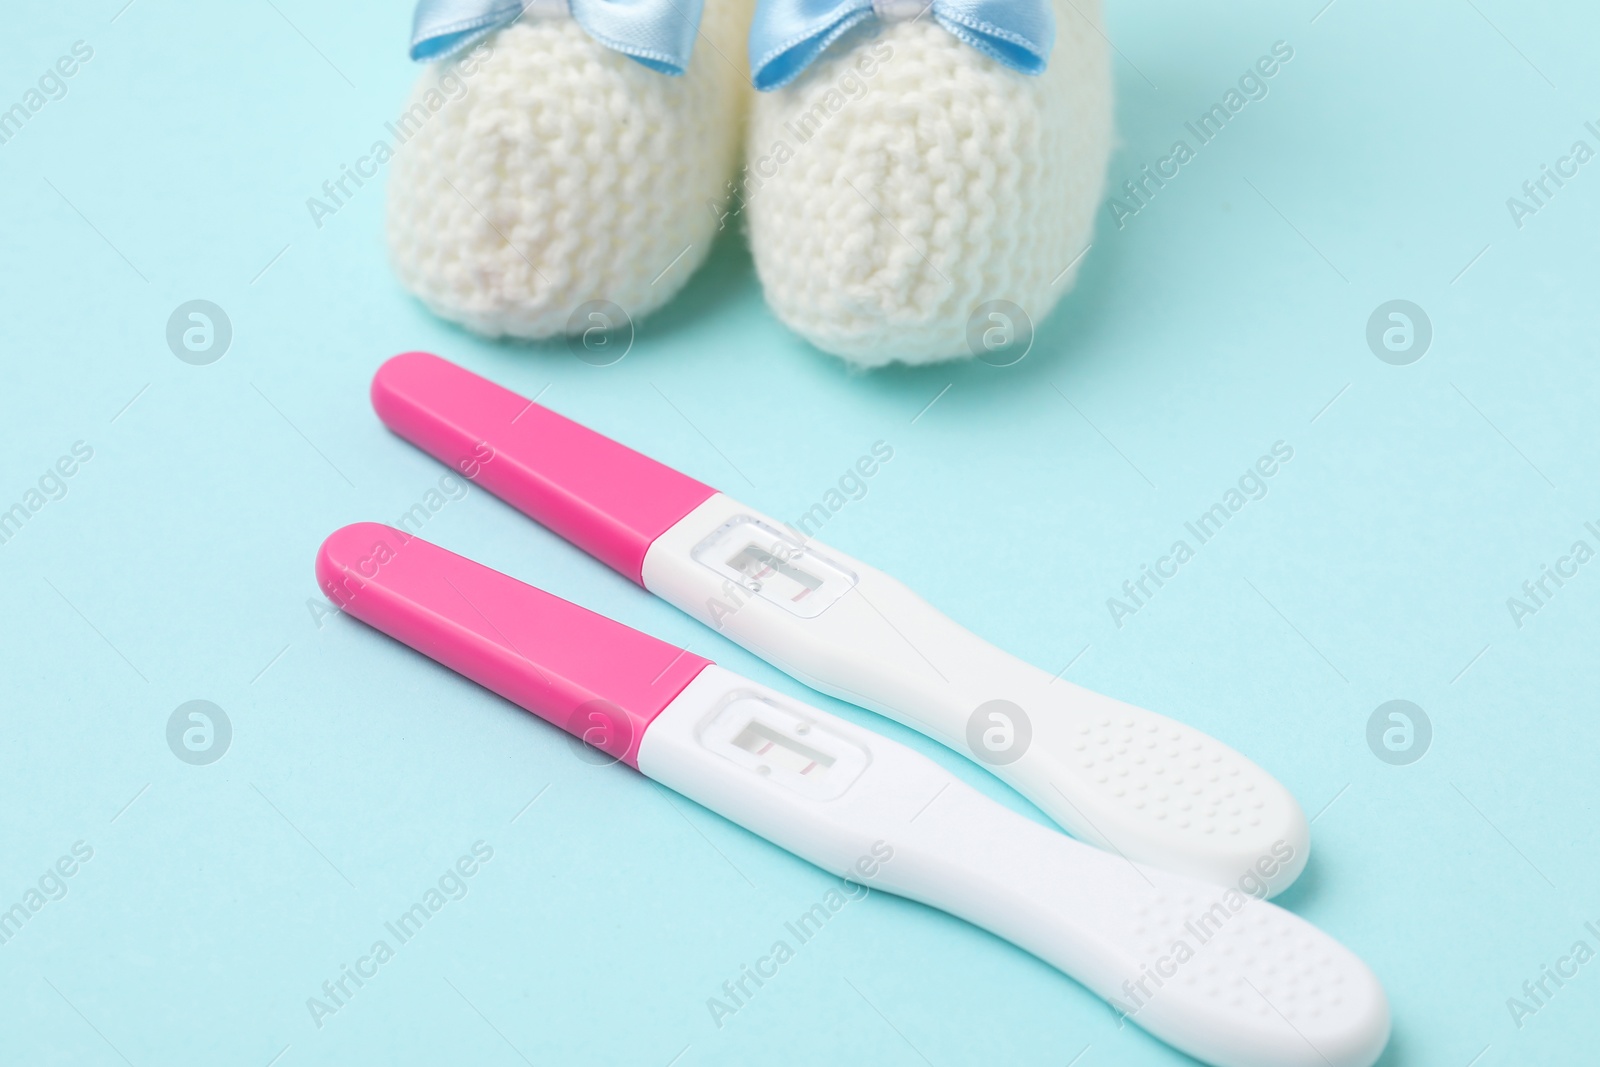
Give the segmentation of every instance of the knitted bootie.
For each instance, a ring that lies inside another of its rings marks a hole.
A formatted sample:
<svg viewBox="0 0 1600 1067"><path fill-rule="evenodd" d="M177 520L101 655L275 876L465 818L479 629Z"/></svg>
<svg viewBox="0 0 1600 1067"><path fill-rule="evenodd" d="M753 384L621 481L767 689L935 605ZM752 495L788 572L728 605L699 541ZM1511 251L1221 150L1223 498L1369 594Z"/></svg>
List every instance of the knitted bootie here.
<svg viewBox="0 0 1600 1067"><path fill-rule="evenodd" d="M569 16L535 17L533 10L452 60L431 65L416 84L408 112L417 127L395 154L389 188L388 230L391 261L403 285L440 316L492 337L542 338L587 330L596 320L579 307L595 300L615 304L632 320L648 314L674 295L701 263L722 223L708 205L720 201L737 162L748 88L740 58L749 18L749 0L707 0L687 72L675 78L600 44Z"/></svg>
<svg viewBox="0 0 1600 1067"><path fill-rule="evenodd" d="M1003 344L1042 321L1075 279L1078 258L1091 242L1093 214L1101 197L1112 132L1109 67L1098 0L1054 0L1055 41L1044 72L1031 76L998 61L963 39L916 0L907 5L878 0L878 14L842 34L788 85L756 97L747 138L744 210L756 267L777 318L818 347L864 365L924 362L985 353L995 337Z"/></svg>

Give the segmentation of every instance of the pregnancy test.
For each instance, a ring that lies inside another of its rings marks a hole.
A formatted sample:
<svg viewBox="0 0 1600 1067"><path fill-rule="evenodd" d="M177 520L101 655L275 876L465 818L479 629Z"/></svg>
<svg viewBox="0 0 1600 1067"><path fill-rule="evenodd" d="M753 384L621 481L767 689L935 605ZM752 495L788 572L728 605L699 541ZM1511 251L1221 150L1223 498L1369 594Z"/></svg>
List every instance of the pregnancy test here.
<svg viewBox="0 0 1600 1067"><path fill-rule="evenodd" d="M1189 1055L1222 1067L1369 1067L1387 1042L1390 1014L1381 984L1355 955L1313 925L1247 892L1132 863L1059 834L987 798L924 755L717 666L709 661L386 525L363 523L339 529L323 543L315 564L320 587L344 611L606 752L643 774L833 874L930 905L993 932L1074 978L1141 1027Z"/></svg>
<svg viewBox="0 0 1600 1067"><path fill-rule="evenodd" d="M415 351L388 359L371 382L372 406L390 429L613 568L814 689L896 719L986 766L1072 834L1114 853L1226 886L1248 876L1276 894L1294 881L1309 857L1309 826L1299 805L1283 786L1238 752L1191 727L1052 676L984 641L932 607L899 581L689 477L435 355Z"/></svg>

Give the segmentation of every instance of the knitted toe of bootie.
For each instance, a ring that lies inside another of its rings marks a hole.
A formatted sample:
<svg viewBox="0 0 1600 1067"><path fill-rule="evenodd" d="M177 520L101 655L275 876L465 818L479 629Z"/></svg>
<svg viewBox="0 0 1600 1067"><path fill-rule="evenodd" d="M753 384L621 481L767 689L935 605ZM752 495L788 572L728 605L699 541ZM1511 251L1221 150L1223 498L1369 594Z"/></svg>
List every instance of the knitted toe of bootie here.
<svg viewBox="0 0 1600 1067"><path fill-rule="evenodd" d="M754 259L770 305L782 322L822 349L863 365L927 362L975 354L968 329L976 311L991 300L1015 303L1037 325L1076 278L1074 260L1091 241L1094 212L1102 194L1112 130L1109 68L1097 2L1055 0L1057 37L1047 70L1036 77L1015 72L966 45L930 19L894 22L844 38L789 87L759 95L752 107L746 152L753 188L745 206Z"/></svg>
<svg viewBox="0 0 1600 1067"><path fill-rule="evenodd" d="M749 20L750 0L707 0L699 39L686 74L670 78L594 42L571 18L522 20L486 40L491 55L474 63L465 95L445 101L395 155L389 189L388 234L391 262L402 284L437 314L485 335L537 339L567 333L575 310L590 300L610 301L635 320L658 307L678 291L704 258L720 223L709 204L720 203L737 162L748 85L741 71L722 56L739 54ZM424 106L446 68L435 64L422 74L411 103Z"/></svg>

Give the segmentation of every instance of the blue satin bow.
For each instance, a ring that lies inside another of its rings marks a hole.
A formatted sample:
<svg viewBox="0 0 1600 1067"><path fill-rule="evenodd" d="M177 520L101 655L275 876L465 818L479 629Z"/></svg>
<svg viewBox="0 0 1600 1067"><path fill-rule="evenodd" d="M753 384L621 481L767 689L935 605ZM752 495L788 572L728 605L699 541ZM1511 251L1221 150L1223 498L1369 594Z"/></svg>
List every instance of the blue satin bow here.
<svg viewBox="0 0 1600 1067"><path fill-rule="evenodd" d="M627 56L656 71L670 75L680 75L686 70L698 30L703 0L567 0L571 16L588 35L607 48ZM415 11L410 57L414 60L432 60L455 54L516 21L532 3L521 0L420 0Z"/></svg>
<svg viewBox="0 0 1600 1067"><path fill-rule="evenodd" d="M760 0L748 40L753 83L758 90L774 90L795 79L843 34L875 15L874 0ZM957 38L986 55L1022 73L1035 75L1044 72L1054 40L1055 22L1050 0L927 0L917 18L927 14Z"/></svg>

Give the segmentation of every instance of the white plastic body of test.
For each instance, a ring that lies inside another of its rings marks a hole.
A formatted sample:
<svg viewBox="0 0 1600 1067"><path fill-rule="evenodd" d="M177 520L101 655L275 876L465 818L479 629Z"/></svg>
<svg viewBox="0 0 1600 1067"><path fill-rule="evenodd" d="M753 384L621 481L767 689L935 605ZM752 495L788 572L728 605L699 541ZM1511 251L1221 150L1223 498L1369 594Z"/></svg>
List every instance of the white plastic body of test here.
<svg viewBox="0 0 1600 1067"><path fill-rule="evenodd" d="M1173 873L1135 864L1058 834L981 795L932 761L908 748L713 665L705 668L646 729L637 755L641 772L833 874L927 904L988 930L1073 977L1149 1032L1201 1060L1226 1067L1368 1067L1388 1040L1387 999L1373 974L1357 957L1317 928L1264 900Z"/></svg>
<svg viewBox="0 0 1600 1067"><path fill-rule="evenodd" d="M1294 881L1309 857L1309 827L1300 806L1282 785L1240 754L1189 726L1060 680L996 648L949 619L889 575L814 541L805 541L776 521L717 492L651 544L642 568L645 587L814 689L889 716L984 764L1074 835L1123 856L1227 886L1252 875L1273 895ZM782 556L802 570L852 575L853 582L831 581L816 592L829 600L817 614L803 614L726 563L726 552L746 539L752 533L762 551ZM969 743L969 724L976 714L982 734L1013 742L1012 751L991 752ZM1027 726L1005 704L979 709L993 700L1020 707Z"/></svg>

